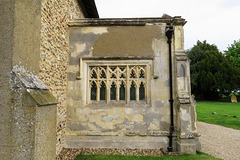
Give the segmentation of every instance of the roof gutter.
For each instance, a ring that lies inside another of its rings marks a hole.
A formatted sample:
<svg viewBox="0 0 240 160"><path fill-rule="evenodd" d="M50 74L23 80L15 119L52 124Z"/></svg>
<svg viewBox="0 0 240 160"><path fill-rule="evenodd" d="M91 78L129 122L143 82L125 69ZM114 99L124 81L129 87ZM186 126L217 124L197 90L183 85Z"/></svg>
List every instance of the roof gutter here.
<svg viewBox="0 0 240 160"><path fill-rule="evenodd" d="M170 100L169 98L170 106L170 114L171 118L170 133L168 137L169 137L169 145L167 149L168 149L168 152L172 152L173 150L173 139L172 141L173 137L174 127L173 110L173 102L174 102L173 98L173 94L172 77L172 51L171 47L172 41L172 36L173 38L175 28L172 26L170 26L165 28L165 35L166 35L168 39L167 43L169 44L169 73L170 89Z"/></svg>

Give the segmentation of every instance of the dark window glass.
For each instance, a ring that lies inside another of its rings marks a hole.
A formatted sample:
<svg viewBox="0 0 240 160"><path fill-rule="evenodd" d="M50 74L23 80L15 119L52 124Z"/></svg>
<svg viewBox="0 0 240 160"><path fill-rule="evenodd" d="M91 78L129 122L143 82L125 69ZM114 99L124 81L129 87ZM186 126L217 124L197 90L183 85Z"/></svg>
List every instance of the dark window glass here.
<svg viewBox="0 0 240 160"><path fill-rule="evenodd" d="M111 100L116 100L116 85L113 83L112 83L110 91L110 96Z"/></svg>
<svg viewBox="0 0 240 160"><path fill-rule="evenodd" d="M122 81L122 84L120 86L120 91L119 89L120 95L119 93L120 97L119 99L121 100L125 100L125 87Z"/></svg>
<svg viewBox="0 0 240 160"><path fill-rule="evenodd" d="M109 68L113 71L115 71L116 67L111 67Z"/></svg>
<svg viewBox="0 0 240 160"><path fill-rule="evenodd" d="M136 78L134 70L132 70L130 74L130 78Z"/></svg>
<svg viewBox="0 0 240 160"><path fill-rule="evenodd" d="M92 70L92 73L91 78L97 78L97 74L96 74L95 70Z"/></svg>
<svg viewBox="0 0 240 160"><path fill-rule="evenodd" d="M142 69L140 72L139 78L145 78L144 73L144 71Z"/></svg>
<svg viewBox="0 0 240 160"><path fill-rule="evenodd" d="M91 87L91 100L96 100L96 99L97 95L96 97L97 93L97 87L95 82L94 81Z"/></svg>
<svg viewBox="0 0 240 160"><path fill-rule="evenodd" d="M136 89L133 81L130 88L130 100L136 100Z"/></svg>
<svg viewBox="0 0 240 160"><path fill-rule="evenodd" d="M121 74L120 78L125 78L124 74Z"/></svg>
<svg viewBox="0 0 240 160"><path fill-rule="evenodd" d="M125 67L120 67L120 70L123 71L124 71Z"/></svg>
<svg viewBox="0 0 240 160"><path fill-rule="evenodd" d="M104 71L101 71L100 79L101 78L106 78L106 75Z"/></svg>
<svg viewBox="0 0 240 160"><path fill-rule="evenodd" d="M115 74L112 74L111 77L112 79L116 79L117 78Z"/></svg>
<svg viewBox="0 0 240 160"><path fill-rule="evenodd" d="M145 100L145 87L143 83L140 84L139 93L139 100Z"/></svg>
<svg viewBox="0 0 240 160"><path fill-rule="evenodd" d="M100 94L100 100L106 100L106 86L104 82L101 83Z"/></svg>

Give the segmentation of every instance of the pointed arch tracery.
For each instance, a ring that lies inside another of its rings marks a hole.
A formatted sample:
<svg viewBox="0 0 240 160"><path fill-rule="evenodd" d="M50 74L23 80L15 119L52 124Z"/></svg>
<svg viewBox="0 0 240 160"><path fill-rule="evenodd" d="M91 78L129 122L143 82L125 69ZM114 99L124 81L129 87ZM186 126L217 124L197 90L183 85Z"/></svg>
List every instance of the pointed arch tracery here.
<svg viewBox="0 0 240 160"><path fill-rule="evenodd" d="M101 65L103 66L90 66L89 76L90 98L91 101L95 101L104 100L108 102L109 101L123 101L125 100L130 101L128 100L134 101L145 100L146 96L146 82L147 84L146 76L147 78L146 69L146 65L105 65L107 66Z"/></svg>

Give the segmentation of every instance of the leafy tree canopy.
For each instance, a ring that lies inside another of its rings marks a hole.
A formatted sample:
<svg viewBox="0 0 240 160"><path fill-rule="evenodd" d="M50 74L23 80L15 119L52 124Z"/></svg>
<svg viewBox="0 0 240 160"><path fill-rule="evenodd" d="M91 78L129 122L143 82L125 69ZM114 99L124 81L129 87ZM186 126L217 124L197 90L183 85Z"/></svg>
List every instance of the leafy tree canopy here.
<svg viewBox="0 0 240 160"><path fill-rule="evenodd" d="M231 60L233 60L235 65L239 67L240 67L240 40L238 41L234 41L234 43L229 46L227 50L224 51L226 56L230 57Z"/></svg>
<svg viewBox="0 0 240 160"><path fill-rule="evenodd" d="M186 52L189 57L191 61L190 65L191 73L191 82L192 92L196 97L198 99L210 100L214 100L218 99L222 95L229 95L231 91L239 89L239 84L238 80L240 77L240 72L239 68L234 65L232 60L222 54L215 45L211 45L204 41L202 42L198 41L196 45L191 49Z"/></svg>

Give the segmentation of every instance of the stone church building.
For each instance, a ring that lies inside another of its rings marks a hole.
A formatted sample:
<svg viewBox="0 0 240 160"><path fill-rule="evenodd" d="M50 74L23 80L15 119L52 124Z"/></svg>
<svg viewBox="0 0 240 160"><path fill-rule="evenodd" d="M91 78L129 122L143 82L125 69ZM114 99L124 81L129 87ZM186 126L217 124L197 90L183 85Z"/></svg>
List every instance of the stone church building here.
<svg viewBox="0 0 240 160"><path fill-rule="evenodd" d="M0 35L1 39L0 44L0 67L1 71L0 82L1 91L0 96L0 157L7 160L12 159L54 159L65 148L115 148L120 149L127 148L132 149L136 148L149 150L162 148L170 152L175 151L194 153L200 149L196 124L195 102L191 96L189 59L184 52L184 38L183 27L187 22L179 16L172 17L165 14L159 18L99 19L98 14L94 0L1 0L0 4L1 26Z"/></svg>

